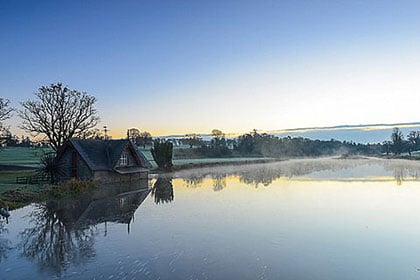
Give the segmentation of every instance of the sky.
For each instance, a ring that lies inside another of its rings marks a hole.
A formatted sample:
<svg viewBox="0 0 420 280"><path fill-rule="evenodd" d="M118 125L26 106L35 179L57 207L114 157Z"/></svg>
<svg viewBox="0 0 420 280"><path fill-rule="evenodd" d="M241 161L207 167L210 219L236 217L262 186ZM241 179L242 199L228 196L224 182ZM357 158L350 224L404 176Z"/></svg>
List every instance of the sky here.
<svg viewBox="0 0 420 280"><path fill-rule="evenodd" d="M33 94L40 86L60 82L74 89L87 92L97 98L97 107L101 120L100 127L106 124L114 138L123 136L127 128L136 127L156 135L195 133L209 133L214 127L228 133L245 132L256 129L265 131L301 127L410 122L420 122L420 1L348 1L342 0L244 1L162 1L11 1L0 0L0 97L10 99L14 107L19 108L19 102L34 98ZM19 118L15 116L7 122L13 133L19 133Z"/></svg>

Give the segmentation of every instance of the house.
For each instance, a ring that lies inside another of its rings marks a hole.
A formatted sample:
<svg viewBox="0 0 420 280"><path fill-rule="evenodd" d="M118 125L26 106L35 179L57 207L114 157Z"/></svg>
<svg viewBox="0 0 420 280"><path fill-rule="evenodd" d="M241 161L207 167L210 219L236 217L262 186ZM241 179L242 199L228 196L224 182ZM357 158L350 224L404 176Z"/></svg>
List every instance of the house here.
<svg viewBox="0 0 420 280"><path fill-rule="evenodd" d="M147 178L148 174L148 169L152 168L150 162L139 152L132 142L127 139L113 140L79 139L73 137L64 145L57 157L59 169L58 181L68 180L72 178L83 180L98 180L102 182L127 182Z"/></svg>

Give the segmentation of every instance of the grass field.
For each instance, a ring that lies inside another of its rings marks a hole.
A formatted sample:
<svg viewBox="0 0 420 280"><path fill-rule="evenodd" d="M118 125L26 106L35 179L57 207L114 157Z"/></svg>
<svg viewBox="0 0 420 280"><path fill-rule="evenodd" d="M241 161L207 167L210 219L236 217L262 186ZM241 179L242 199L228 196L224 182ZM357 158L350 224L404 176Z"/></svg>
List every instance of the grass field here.
<svg viewBox="0 0 420 280"><path fill-rule="evenodd" d="M21 176L29 176L34 174L34 172L33 171L29 171L23 170L25 171L0 171L0 194L5 191L23 187L26 185L20 185L16 184L16 177Z"/></svg>
<svg viewBox="0 0 420 280"><path fill-rule="evenodd" d="M15 147L5 147L0 150L0 165L12 165L26 167L38 168L41 156L46 152L51 151L48 149L35 148ZM21 176L29 176L34 174L34 171L28 170L21 170L17 171L0 171L0 199L1 197L1 193L18 188L21 189L33 188L35 186L31 186L16 184L16 177Z"/></svg>
<svg viewBox="0 0 420 280"><path fill-rule="evenodd" d="M0 164L7 165L13 165L31 167L35 168L39 166L40 159L43 154L52 150L45 148L37 148L15 147L5 147L0 150Z"/></svg>

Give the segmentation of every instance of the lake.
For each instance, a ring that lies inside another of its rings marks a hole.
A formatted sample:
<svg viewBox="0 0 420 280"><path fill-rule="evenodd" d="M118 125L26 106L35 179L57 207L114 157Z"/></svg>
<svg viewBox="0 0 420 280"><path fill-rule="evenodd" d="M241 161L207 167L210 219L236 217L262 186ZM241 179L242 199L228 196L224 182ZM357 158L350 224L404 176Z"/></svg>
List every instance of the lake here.
<svg viewBox="0 0 420 280"><path fill-rule="evenodd" d="M280 279L420 279L420 162L399 160L363 159L348 160L340 159L314 159L310 160L295 160L266 164L186 170L130 185L116 186L103 186L88 194L35 204L13 211L8 223L0 220L0 279L7 279Z"/></svg>

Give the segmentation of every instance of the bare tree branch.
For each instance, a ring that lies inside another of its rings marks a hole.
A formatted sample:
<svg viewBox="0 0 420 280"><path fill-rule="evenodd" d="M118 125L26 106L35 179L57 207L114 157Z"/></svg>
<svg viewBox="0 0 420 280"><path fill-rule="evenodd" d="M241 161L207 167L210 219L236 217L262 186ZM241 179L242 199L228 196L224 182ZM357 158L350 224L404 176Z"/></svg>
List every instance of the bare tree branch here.
<svg viewBox="0 0 420 280"><path fill-rule="evenodd" d="M19 111L19 116L23 121L20 127L35 136L41 134L45 135L55 152L69 139L73 137L82 137L88 131L96 126L99 120L96 109L93 107L96 101L95 97L89 95L85 92L80 92L76 90L72 90L60 83L40 87L35 94L37 100L29 100L21 103L23 109Z"/></svg>
<svg viewBox="0 0 420 280"><path fill-rule="evenodd" d="M0 122L10 118L11 116L11 114L14 109L9 106L10 105L10 101L8 99L0 98Z"/></svg>

